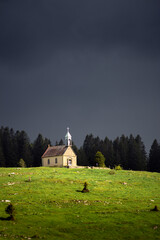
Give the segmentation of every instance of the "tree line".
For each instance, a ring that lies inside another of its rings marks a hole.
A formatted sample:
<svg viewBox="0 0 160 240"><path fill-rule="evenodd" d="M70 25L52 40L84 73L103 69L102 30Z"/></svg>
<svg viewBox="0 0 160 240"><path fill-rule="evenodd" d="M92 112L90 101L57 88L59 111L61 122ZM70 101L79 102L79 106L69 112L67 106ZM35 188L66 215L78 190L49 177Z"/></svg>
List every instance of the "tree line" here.
<svg viewBox="0 0 160 240"><path fill-rule="evenodd" d="M112 168L119 165L124 169L129 170L144 170L160 172L160 145L155 139L152 145L148 157L145 150L145 146L139 134L134 138L132 134L128 137L124 136L118 137L113 141L108 139L107 137L103 140L90 134L86 136L84 141L82 147L78 148L73 143L73 149L77 155L78 165L87 166L96 166L96 161L95 157L97 152L101 152L105 159L105 166ZM29 137L25 131L18 131L14 132L14 130L7 127L0 127L0 167L18 167L21 159L23 159L27 167L36 167L41 166L41 157L49 145L51 145L51 141L39 134L33 143L31 143ZM56 145L63 145L64 143L62 139L60 141L56 141Z"/></svg>
<svg viewBox="0 0 160 240"><path fill-rule="evenodd" d="M73 148L77 155L78 159L78 165L96 166L96 156L97 152L102 153L105 159L105 166L111 168L115 168L115 166L120 166L126 170L138 170L142 171L144 170L160 172L160 144L155 139L152 145L148 156L147 156L144 144L139 134L135 138L132 134L128 137L124 136L118 137L113 141L108 139L107 136L103 141L99 137L95 137L91 134L86 136L82 147L79 149L74 145Z"/></svg>
<svg viewBox="0 0 160 240"><path fill-rule="evenodd" d="M26 132L24 131L18 131L14 132L13 128L9 129L8 127L1 127L0 132L0 167L15 167L19 166L19 163L21 159L23 159L27 167L37 167L41 165L41 157L49 144L51 144L51 142L49 139L45 138L40 134L38 136L35 141L32 144Z"/></svg>

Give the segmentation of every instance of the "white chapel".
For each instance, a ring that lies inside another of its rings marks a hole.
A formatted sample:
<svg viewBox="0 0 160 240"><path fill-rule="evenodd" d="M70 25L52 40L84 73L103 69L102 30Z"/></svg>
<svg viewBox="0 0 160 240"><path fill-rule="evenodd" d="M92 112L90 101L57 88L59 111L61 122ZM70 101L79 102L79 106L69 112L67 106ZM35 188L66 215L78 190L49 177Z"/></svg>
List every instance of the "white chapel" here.
<svg viewBox="0 0 160 240"><path fill-rule="evenodd" d="M42 156L42 166L59 167L76 167L77 165L77 157L75 153L72 148L72 137L69 131L69 128L67 128L67 132L65 136L65 145L53 146L48 146L48 147Z"/></svg>

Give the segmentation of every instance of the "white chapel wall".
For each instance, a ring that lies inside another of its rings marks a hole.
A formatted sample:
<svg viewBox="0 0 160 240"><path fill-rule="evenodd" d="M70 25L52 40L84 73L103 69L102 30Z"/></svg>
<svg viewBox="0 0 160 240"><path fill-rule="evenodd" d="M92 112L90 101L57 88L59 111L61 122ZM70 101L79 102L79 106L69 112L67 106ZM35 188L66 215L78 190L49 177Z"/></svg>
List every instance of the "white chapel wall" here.
<svg viewBox="0 0 160 240"><path fill-rule="evenodd" d="M63 156L57 156L53 157L50 157L42 158L42 166L46 167L50 166L54 166L61 167L63 166Z"/></svg>

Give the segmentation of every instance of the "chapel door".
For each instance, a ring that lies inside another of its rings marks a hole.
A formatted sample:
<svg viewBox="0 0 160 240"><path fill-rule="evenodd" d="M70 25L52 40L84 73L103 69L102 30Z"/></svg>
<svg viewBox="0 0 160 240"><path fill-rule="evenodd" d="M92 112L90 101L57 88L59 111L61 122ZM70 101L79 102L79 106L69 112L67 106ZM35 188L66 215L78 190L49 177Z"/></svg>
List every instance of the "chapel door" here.
<svg viewBox="0 0 160 240"><path fill-rule="evenodd" d="M70 159L68 159L68 166L71 166L72 164L72 160Z"/></svg>

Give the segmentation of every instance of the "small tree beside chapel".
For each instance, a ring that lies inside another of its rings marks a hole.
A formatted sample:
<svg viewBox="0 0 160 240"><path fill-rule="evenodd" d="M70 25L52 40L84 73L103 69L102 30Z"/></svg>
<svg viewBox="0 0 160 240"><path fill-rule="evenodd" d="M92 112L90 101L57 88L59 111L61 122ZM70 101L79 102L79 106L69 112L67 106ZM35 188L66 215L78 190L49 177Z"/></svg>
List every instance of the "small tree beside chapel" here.
<svg viewBox="0 0 160 240"><path fill-rule="evenodd" d="M105 167L105 158L103 154L99 151L97 151L97 153L95 155L95 160L96 166L103 167Z"/></svg>

